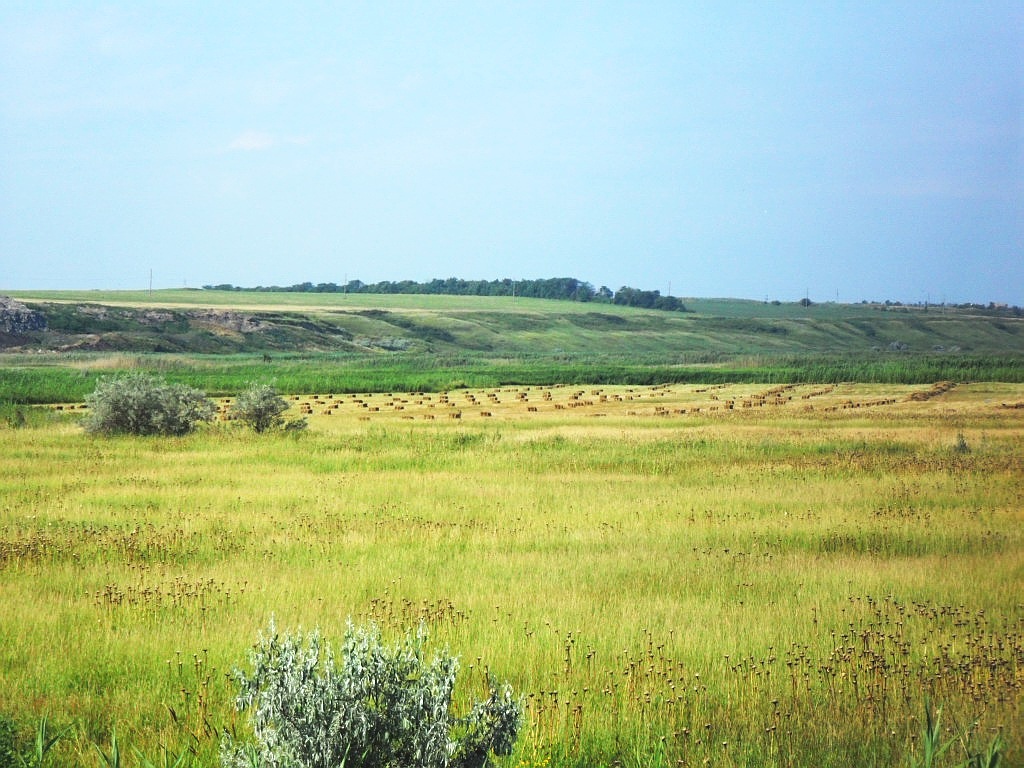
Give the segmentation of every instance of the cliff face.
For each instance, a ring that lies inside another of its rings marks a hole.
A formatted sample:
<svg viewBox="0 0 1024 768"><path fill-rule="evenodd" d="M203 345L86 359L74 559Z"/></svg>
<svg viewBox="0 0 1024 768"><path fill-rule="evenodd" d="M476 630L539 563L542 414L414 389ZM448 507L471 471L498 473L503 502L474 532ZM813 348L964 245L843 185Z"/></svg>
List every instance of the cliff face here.
<svg viewBox="0 0 1024 768"><path fill-rule="evenodd" d="M0 333L19 335L45 330L47 326L45 317L40 313L30 309L26 306L8 297L0 296Z"/></svg>
<svg viewBox="0 0 1024 768"><path fill-rule="evenodd" d="M153 352L206 354L295 350L347 350L359 348L352 340L353 334L340 325L294 313L243 313L232 310L200 309L157 309L144 307L110 306L90 303L42 302L26 305L7 297L0 297L0 352Z"/></svg>

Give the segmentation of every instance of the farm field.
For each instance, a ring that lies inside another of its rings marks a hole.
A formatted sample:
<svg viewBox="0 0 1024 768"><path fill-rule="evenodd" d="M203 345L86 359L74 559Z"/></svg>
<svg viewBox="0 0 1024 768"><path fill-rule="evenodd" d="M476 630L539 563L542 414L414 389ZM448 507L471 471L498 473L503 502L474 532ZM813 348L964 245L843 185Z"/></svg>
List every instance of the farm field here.
<svg viewBox="0 0 1024 768"><path fill-rule="evenodd" d="M290 396L292 415L309 418L305 433L255 435L224 419L185 438L94 438L76 425L77 403L37 407L22 426L0 421L0 713L26 732L43 716L76 729L56 746L54 765L100 765L94 744L109 745L112 732L154 760L161 747L192 750L194 765L215 766L220 732L245 730L228 676L273 617L279 628L318 628L339 643L348 620L377 623L393 638L423 622L434 645L460 656L462 700L481 695L486 671L510 682L526 708L523 734L507 766L904 765L921 756L926 699L943 706L943 722L980 750L1000 732L1007 741L1006 765L1024 763L1024 384L679 384L648 386L513 386L440 392L312 393ZM959 746L948 753L949 766L965 759Z"/></svg>

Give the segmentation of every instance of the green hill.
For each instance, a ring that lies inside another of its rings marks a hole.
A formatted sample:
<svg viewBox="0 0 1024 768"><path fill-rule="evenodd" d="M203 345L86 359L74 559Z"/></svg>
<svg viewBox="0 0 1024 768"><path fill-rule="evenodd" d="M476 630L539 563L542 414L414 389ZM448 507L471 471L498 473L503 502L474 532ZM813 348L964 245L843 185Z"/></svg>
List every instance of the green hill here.
<svg viewBox="0 0 1024 768"><path fill-rule="evenodd" d="M482 353L504 357L576 355L642 359L654 356L667 361L742 355L869 354L890 350L911 353L1013 354L1024 351L1024 320L1009 310L826 304L775 304L736 300L687 299L688 313L647 310L603 304L502 297L227 292L205 291L13 293L13 297L45 318L46 329L6 335L0 344L9 350L104 351L205 353L322 351L453 354Z"/></svg>
<svg viewBox="0 0 1024 768"><path fill-rule="evenodd" d="M91 377L106 364L98 360L113 353L136 356L134 364L176 372L215 391L229 391L244 377L273 377L284 388L345 390L381 388L419 389L507 383L640 382L675 380L820 380L925 381L945 378L1019 380L1024 376L1024 321L1015 308L770 303L736 300L684 299L688 312L648 310L610 304L503 297L290 293L194 290L144 292L10 292L28 322L0 321L0 368L8 369L0 399L25 401L26 392L13 393L14 370L43 366L89 368ZM77 398L88 381L66 390Z"/></svg>

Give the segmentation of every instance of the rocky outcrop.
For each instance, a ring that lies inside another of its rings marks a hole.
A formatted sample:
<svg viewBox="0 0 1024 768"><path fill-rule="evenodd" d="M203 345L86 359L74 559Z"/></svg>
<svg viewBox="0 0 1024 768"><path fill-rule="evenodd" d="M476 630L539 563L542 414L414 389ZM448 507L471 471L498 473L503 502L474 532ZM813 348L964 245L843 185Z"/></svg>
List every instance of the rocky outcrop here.
<svg viewBox="0 0 1024 768"><path fill-rule="evenodd" d="M263 329L266 325L255 317L230 311L218 311L213 309L189 312L188 315L195 321L208 326L212 326L239 333L252 333Z"/></svg>
<svg viewBox="0 0 1024 768"><path fill-rule="evenodd" d="M46 319L42 314L9 297L0 296L0 332L12 335L21 335L46 329Z"/></svg>
<svg viewBox="0 0 1024 768"><path fill-rule="evenodd" d="M352 333L339 325L299 313L281 312L246 312L228 309L149 308L66 302L33 302L29 307L9 299L0 298L0 350L7 352L34 352L108 351L221 353L226 352L293 349L350 349ZM408 344L397 340L380 342L377 347L394 351L405 349Z"/></svg>

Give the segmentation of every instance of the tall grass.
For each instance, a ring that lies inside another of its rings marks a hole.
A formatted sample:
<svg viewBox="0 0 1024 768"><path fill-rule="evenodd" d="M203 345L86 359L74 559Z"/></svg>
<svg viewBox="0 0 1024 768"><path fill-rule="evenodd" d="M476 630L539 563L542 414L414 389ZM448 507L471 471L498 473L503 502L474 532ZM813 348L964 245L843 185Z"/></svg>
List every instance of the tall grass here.
<svg viewBox="0 0 1024 768"><path fill-rule="evenodd" d="M62 764L96 764L95 743L110 745L112 735L150 755L190 748L205 765L214 764L219 732L236 728L225 671L240 663L267 619L341 638L347 618L378 623L392 638L424 621L434 642L462 658L461 702L479 698L489 669L525 697L527 729L511 764L569 766L623 764L903 765L918 752L924 694L941 703L948 718L1008 736L1007 765L1021 759L1021 678L1024 650L1021 410L998 408L990 399L1024 399L1020 386L962 387L940 400L908 400L903 388L897 405L824 412L824 406L853 399L873 403L887 388L847 386L812 398L818 409L804 411L798 389L785 405L665 417L653 408L720 398L751 399L766 386L737 385L710 392L697 387L593 390L593 407L527 413L511 391L495 393L494 418L482 419L459 399L463 419L422 419L438 399L386 413L384 396L368 398L382 409L367 421L352 401L329 417L317 409L305 434L256 436L225 423L184 439L90 438L65 421L0 431L0 713L29 724L46 713L59 725L78 723L78 736L56 746ZM613 409L600 395L634 397ZM573 391L553 390L554 401L569 404ZM972 446L969 454L956 450L958 434Z"/></svg>
<svg viewBox="0 0 1024 768"><path fill-rule="evenodd" d="M1024 363L1014 356L939 357L912 356L870 359L837 357L743 357L709 364L702 355L691 362L684 356L671 365L659 360L594 357L559 361L548 358L497 360L475 355L443 356L411 354L400 357L349 353L314 355L277 355L268 361L257 355L125 355L67 356L43 365L21 357L0 368L0 402L27 404L80 402L95 389L98 378L127 370L141 370L159 374L171 382L199 388L214 396L233 396L255 381L272 382L281 393L345 393L407 391L428 391L520 385L568 384L647 385L662 383L720 384L729 383L835 383L853 381L864 383L919 384L940 381L1024 382Z"/></svg>

